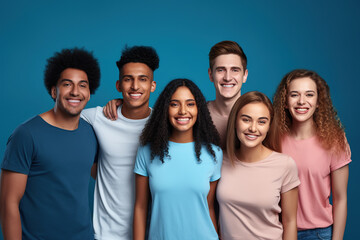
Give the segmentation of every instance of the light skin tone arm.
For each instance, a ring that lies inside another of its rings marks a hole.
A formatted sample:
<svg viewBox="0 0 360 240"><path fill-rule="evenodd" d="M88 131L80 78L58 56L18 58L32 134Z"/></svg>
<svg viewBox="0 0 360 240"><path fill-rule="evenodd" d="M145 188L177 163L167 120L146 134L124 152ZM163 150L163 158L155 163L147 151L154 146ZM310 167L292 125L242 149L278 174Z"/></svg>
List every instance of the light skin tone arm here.
<svg viewBox="0 0 360 240"><path fill-rule="evenodd" d="M217 222L214 205L215 201L215 197L216 189L218 181L212 181L214 182L210 182L210 190L208 194L207 198L209 209L210 216L213 223L216 231L218 232L217 223Z"/></svg>
<svg viewBox="0 0 360 240"><path fill-rule="evenodd" d="M107 117L109 119L114 121L115 120L118 118L117 111L117 109L122 103L123 102L122 99L114 99L110 101L109 101L103 109L103 112L106 118Z"/></svg>
<svg viewBox="0 0 360 240"><path fill-rule="evenodd" d="M28 176L23 174L4 170L3 169L1 173L0 196L0 214L1 224L4 240L22 240L22 232L20 214L19 207L19 203L24 194Z"/></svg>
<svg viewBox="0 0 360 240"><path fill-rule="evenodd" d="M347 214L347 188L349 172L349 168L347 164L346 166L345 166L332 172L331 173L332 190L333 208L333 220L334 218L333 227L333 233L332 240L342 240L344 234L346 222Z"/></svg>
<svg viewBox="0 0 360 240"><path fill-rule="evenodd" d="M150 194L149 183L149 178L147 177L136 174L136 194L134 210L133 229L133 240L145 240L146 222L148 210L148 203Z"/></svg>
<svg viewBox="0 0 360 240"><path fill-rule="evenodd" d="M296 240L297 238L297 224L296 220L297 216L298 191L298 190L297 186L296 188L290 190L286 192L281 194L281 203L282 213L283 235L283 240Z"/></svg>

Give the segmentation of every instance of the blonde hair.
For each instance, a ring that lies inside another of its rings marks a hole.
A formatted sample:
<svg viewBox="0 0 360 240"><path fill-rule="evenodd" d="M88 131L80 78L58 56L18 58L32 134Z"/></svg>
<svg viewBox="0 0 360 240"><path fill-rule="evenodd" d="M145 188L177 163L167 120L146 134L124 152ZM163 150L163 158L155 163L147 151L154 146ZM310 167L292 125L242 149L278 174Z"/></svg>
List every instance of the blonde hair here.
<svg viewBox="0 0 360 240"><path fill-rule="evenodd" d="M231 111L229 116L227 128L226 149L229 158L233 166L236 159L235 150L240 148L240 142L237 136L236 131L236 124L239 111L246 105L252 103L262 103L266 106L269 111L270 115L270 128L268 133L266 137L263 142L263 145L267 147L272 150L277 151L280 149L280 146L276 145L269 141L269 135L274 131L271 131L273 125L272 121L274 113L272 104L269 98L264 94L260 92L256 91L252 91L244 94L236 101Z"/></svg>

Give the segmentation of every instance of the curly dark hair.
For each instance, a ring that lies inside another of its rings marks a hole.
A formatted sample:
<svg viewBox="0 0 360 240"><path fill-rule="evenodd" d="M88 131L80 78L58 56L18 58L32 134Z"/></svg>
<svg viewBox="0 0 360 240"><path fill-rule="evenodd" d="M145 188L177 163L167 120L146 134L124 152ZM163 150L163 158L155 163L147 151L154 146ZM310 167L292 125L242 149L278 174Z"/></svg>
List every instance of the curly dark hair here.
<svg viewBox="0 0 360 240"><path fill-rule="evenodd" d="M51 97L51 88L56 86L61 74L65 69L70 68L78 69L83 71L87 74L89 85L90 93L94 94L100 83L100 68L97 60L92 53L82 48L74 48L70 49L64 49L60 52L56 52L53 57L47 59L47 64L45 68L44 75L44 83L47 90Z"/></svg>
<svg viewBox="0 0 360 240"><path fill-rule="evenodd" d="M160 161L164 163L164 157L169 157L168 147L169 139L172 130L172 126L169 121L168 112L170 101L172 96L177 89L182 86L186 86L191 92L194 95L198 111L197 119L193 127L193 133L195 144L195 151L197 159L200 163L201 148L203 144L209 153L214 157L214 161L216 161L216 156L211 144L219 146L220 142L220 138L211 118L205 98L195 83L187 79L175 79L168 83L158 98L154 106L151 116L146 125L140 137L140 144L143 146L150 143L151 155L151 161L156 157L154 156L159 156Z"/></svg>
<svg viewBox="0 0 360 240"><path fill-rule="evenodd" d="M118 68L121 73L121 71L123 66L128 63L131 62L143 63L147 65L153 71L155 71L159 66L159 58L154 48L147 46L134 46L130 48L126 46L125 47L122 52L122 54L120 60L116 62Z"/></svg>
<svg viewBox="0 0 360 240"><path fill-rule="evenodd" d="M281 142L282 137L290 132L292 124L292 118L290 113L286 106L287 99L290 82L296 79L308 77L314 81L317 86L318 102L318 106L313 116L316 127L316 134L322 145L325 149L331 149L338 153L348 148L346 139L344 129L337 114L337 112L333 105L331 100L329 87L324 79L314 71L303 69L297 69L290 72L284 76L279 85L273 98L274 112L274 122L276 127L273 141L279 143Z"/></svg>

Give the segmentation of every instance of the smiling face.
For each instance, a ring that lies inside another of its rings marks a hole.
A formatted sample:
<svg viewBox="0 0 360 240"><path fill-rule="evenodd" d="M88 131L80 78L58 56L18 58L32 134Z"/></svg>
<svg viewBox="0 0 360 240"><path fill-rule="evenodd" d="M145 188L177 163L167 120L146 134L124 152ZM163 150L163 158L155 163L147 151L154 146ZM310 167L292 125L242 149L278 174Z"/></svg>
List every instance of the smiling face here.
<svg viewBox="0 0 360 240"><path fill-rule="evenodd" d="M90 94L89 83L87 75L84 71L78 69L68 68L61 73L56 86L52 87L51 92L51 97L55 100L55 104L54 111L67 117L77 117L81 112L86 105L90 98Z"/></svg>
<svg viewBox="0 0 360 240"><path fill-rule="evenodd" d="M229 99L238 98L241 94L241 90L242 84L246 82L248 73L247 69L244 69L241 60L240 56L233 54L224 54L219 56L215 58L214 63L211 69L209 68L208 72L210 80L213 82L216 90L216 98L220 97L225 99Z"/></svg>
<svg viewBox="0 0 360 240"><path fill-rule="evenodd" d="M193 141L193 127L197 119L198 110L194 96L188 88L183 85L176 90L172 96L169 104L168 113L169 121L172 127L172 131L170 139L178 139L180 138L186 142L190 142Z"/></svg>
<svg viewBox="0 0 360 240"><path fill-rule="evenodd" d="M261 146L269 130L270 124L270 114L269 110L265 104L258 102L253 102L255 103L250 103L246 105L240 109L237 116L236 127L236 133L241 145L240 149L241 148L252 148L256 147Z"/></svg>
<svg viewBox="0 0 360 240"><path fill-rule="evenodd" d="M309 77L304 77L306 78L301 78L295 79L291 81L288 88L287 101L287 107L292 117L293 122L304 123L310 122L311 124L313 121L313 116L315 111L317 107L317 102L318 96L316 83Z"/></svg>
<svg viewBox="0 0 360 240"><path fill-rule="evenodd" d="M150 93L154 91L156 87L156 83L153 79L153 72L146 64L142 63L135 63L131 62L123 65L120 75L120 80L116 81L116 86L119 92L122 92L123 98L123 106L122 111L125 116L132 111L143 111L147 113L149 110L148 104L149 104Z"/></svg>

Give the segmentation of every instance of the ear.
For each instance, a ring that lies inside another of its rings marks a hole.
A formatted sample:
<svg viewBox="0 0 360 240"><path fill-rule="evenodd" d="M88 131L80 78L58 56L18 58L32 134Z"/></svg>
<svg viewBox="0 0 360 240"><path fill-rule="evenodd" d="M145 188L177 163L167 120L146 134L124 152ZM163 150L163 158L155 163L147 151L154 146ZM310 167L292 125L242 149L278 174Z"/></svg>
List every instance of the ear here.
<svg viewBox="0 0 360 240"><path fill-rule="evenodd" d="M116 83L116 89L121 93L122 92L121 85L121 84L120 80L117 80Z"/></svg>
<svg viewBox="0 0 360 240"><path fill-rule="evenodd" d="M209 78L212 83L213 81L212 71L210 67L208 70L208 72Z"/></svg>
<svg viewBox="0 0 360 240"><path fill-rule="evenodd" d="M242 82L245 83L247 81L248 73L248 69L246 69L244 73L243 80Z"/></svg>
<svg viewBox="0 0 360 240"><path fill-rule="evenodd" d="M153 92L156 90L156 83L153 79L151 83L151 87L150 91Z"/></svg>
<svg viewBox="0 0 360 240"><path fill-rule="evenodd" d="M51 96L54 100L55 101L56 101L57 93L56 86L53 86L51 89Z"/></svg>

